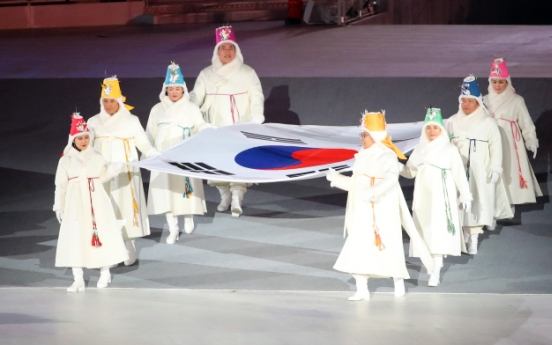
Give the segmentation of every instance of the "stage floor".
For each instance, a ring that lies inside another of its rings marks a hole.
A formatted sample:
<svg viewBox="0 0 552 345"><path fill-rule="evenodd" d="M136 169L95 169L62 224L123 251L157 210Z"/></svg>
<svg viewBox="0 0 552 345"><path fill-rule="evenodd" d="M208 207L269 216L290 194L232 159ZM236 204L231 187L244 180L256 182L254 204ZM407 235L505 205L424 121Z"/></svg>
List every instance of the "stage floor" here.
<svg viewBox="0 0 552 345"><path fill-rule="evenodd" d="M2 344L80 342L131 343L243 343L290 344L312 342L324 344L393 343L416 342L420 343L535 344L551 342L549 329L552 303L552 223L550 165L552 114L552 62L549 57L552 46L551 27L444 26L287 27L274 23L235 23L236 34L247 63L257 69L266 96L265 111L271 122L311 125L356 125L361 111L387 109L389 122L422 121L427 105L442 107L447 117L456 111L460 80L469 73L478 73L482 90L487 87L486 78L493 54L506 55L517 91L525 97L541 143L537 158L532 162L544 196L533 205L519 206L514 219L502 222L494 232L484 233L477 256L446 257L439 288L427 288L428 275L416 259L406 258L411 279L406 281L407 296L396 300L392 295L392 279L370 279L370 290L375 293L371 302L351 303L346 300L355 283L349 275L331 269L344 242L342 236L346 194L331 188L324 179L253 186L245 196L243 216L238 219L215 211L219 193L206 185L207 214L196 219L197 230L172 246L164 243L168 231L163 217L151 216L152 235L137 241L138 261L134 266L113 268L113 284L106 290L94 289L99 271L85 271L86 293L68 295L64 290L72 281L71 271L54 267L55 246L59 225L52 211L55 167L66 141L69 115L77 107L87 118L98 112L99 85L105 74L118 74L125 95L144 125L159 93L166 67L172 59L180 63L190 90L199 71L209 64L214 38L212 25L151 27L90 28L75 30L12 31L0 33L0 124L0 288L0 338ZM411 200L413 181L401 180L407 200Z"/></svg>
<svg viewBox="0 0 552 345"><path fill-rule="evenodd" d="M400 299L385 293L372 294L370 301L347 302L348 292L244 291L120 289L88 290L84 293L66 295L62 289L0 289L0 341L3 345L36 344L46 345L78 343L82 345L109 344L218 344L222 345L245 344L297 344L342 345L357 344L440 344L456 345L471 344L522 345L551 344L552 338L549 327L552 320L552 295L440 294L411 294Z"/></svg>

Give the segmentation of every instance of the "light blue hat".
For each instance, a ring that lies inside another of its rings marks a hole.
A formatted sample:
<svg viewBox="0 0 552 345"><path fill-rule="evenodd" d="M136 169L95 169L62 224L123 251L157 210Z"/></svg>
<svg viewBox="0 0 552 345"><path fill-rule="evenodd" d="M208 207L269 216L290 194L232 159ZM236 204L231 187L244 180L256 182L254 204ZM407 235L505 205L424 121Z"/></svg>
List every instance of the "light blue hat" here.
<svg viewBox="0 0 552 345"><path fill-rule="evenodd" d="M184 78L179 66L179 65L174 62L171 62L171 65L168 66L165 80L164 85L165 87L172 86L184 86L185 84Z"/></svg>

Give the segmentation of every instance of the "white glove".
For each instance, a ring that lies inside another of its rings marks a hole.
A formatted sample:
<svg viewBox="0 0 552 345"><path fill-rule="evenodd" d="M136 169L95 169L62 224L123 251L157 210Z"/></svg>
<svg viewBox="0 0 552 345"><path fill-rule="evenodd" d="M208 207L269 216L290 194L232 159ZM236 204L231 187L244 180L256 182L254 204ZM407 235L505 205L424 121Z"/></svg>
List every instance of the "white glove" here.
<svg viewBox="0 0 552 345"><path fill-rule="evenodd" d="M58 221L61 225L62 222L63 216L63 211L55 211L56 217Z"/></svg>
<svg viewBox="0 0 552 345"><path fill-rule="evenodd" d="M533 145L531 146L529 146L529 150L533 152L533 159L535 159L537 154L537 146Z"/></svg>
<svg viewBox="0 0 552 345"><path fill-rule="evenodd" d="M333 168L329 168L329 169L326 175L326 179L331 182L333 181L337 173Z"/></svg>
<svg viewBox="0 0 552 345"><path fill-rule="evenodd" d="M109 175L113 176L117 176L120 172L124 164L125 163L119 162L113 162L109 164L108 169Z"/></svg>
<svg viewBox="0 0 552 345"><path fill-rule="evenodd" d="M496 183L498 180L500 176L500 174L496 172L490 172L489 176L488 176L492 183Z"/></svg>
<svg viewBox="0 0 552 345"><path fill-rule="evenodd" d="M469 212L471 209L471 201L463 201L465 202L461 202L462 207L465 212Z"/></svg>
<svg viewBox="0 0 552 345"><path fill-rule="evenodd" d="M162 152L156 151L155 152L151 154L146 158L153 158L158 156L162 154L160 153Z"/></svg>
<svg viewBox="0 0 552 345"><path fill-rule="evenodd" d="M264 115L263 117L259 116L251 116L249 122L251 123L258 124L262 124L264 121Z"/></svg>

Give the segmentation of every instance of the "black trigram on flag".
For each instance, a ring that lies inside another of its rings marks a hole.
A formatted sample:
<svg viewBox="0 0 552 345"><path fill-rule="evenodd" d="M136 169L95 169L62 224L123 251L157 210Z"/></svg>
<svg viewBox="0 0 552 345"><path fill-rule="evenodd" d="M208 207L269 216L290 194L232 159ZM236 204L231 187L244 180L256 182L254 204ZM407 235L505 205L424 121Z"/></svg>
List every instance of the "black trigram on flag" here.
<svg viewBox="0 0 552 345"><path fill-rule="evenodd" d="M299 139L284 138L280 137L265 135L258 134L242 131L241 132L242 134L251 139L262 140L276 143L280 143L297 144L306 145L306 143Z"/></svg>
<svg viewBox="0 0 552 345"><path fill-rule="evenodd" d="M196 173L202 173L212 175L234 175L234 174L224 171L215 168L207 164L198 162L194 163L184 162L167 162L170 164L184 170Z"/></svg>
<svg viewBox="0 0 552 345"><path fill-rule="evenodd" d="M300 173L285 175L289 178L294 178L298 177L315 173L316 171L312 170L314 171L309 171ZM347 165L340 165L338 166L331 167L337 171L345 169L350 167ZM324 172L329 170L329 168L326 168L318 170L320 172Z"/></svg>

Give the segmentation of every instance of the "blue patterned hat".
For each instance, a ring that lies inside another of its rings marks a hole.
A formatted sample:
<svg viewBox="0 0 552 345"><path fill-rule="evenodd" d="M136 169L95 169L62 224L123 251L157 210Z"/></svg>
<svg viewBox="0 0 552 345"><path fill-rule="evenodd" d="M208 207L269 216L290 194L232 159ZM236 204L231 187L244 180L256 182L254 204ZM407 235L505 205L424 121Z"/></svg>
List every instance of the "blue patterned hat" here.
<svg viewBox="0 0 552 345"><path fill-rule="evenodd" d="M461 92L460 97L477 98L483 97L482 96L482 95L477 82L477 78L472 74L469 75L469 76L464 79L461 88Z"/></svg>
<svg viewBox="0 0 552 345"><path fill-rule="evenodd" d="M185 84L184 78L179 66L179 65L174 62L171 62L171 65L168 66L165 80L164 85L165 87L172 86L184 86Z"/></svg>

